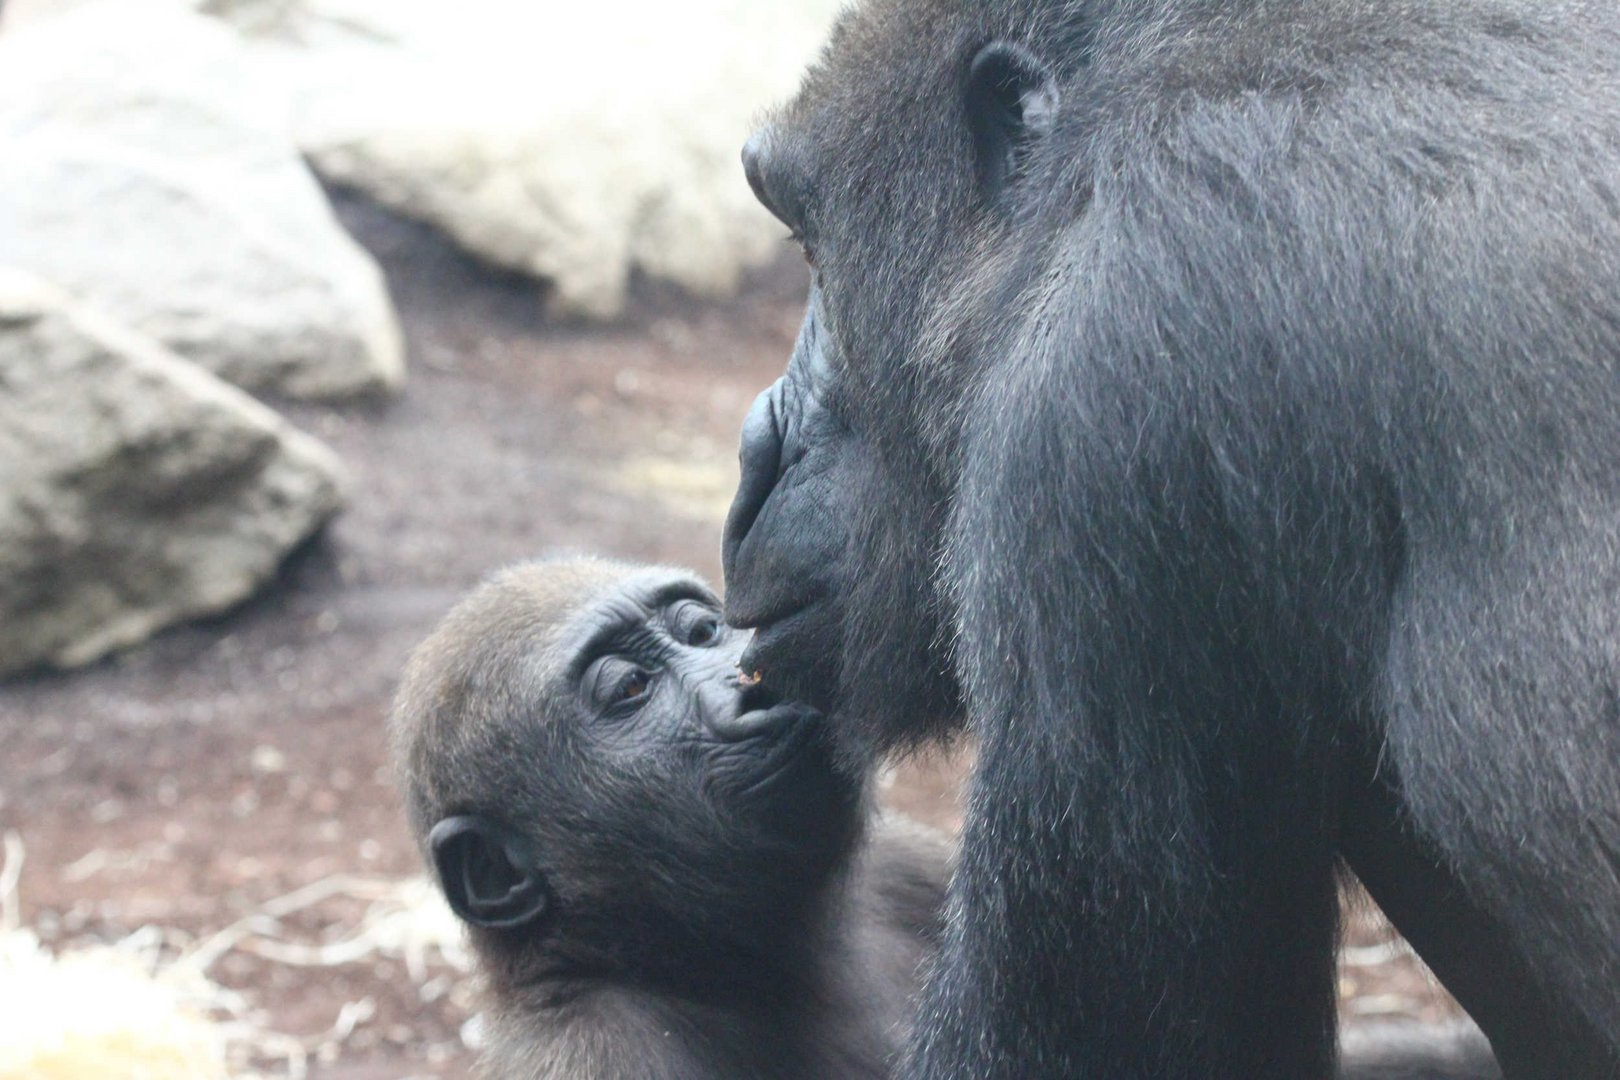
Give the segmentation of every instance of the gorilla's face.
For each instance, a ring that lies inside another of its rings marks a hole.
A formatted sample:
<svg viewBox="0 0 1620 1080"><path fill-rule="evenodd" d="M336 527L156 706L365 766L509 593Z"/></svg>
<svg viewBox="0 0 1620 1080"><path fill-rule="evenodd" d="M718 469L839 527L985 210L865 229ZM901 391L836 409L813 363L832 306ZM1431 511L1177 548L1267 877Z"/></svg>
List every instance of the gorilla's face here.
<svg viewBox="0 0 1620 1080"><path fill-rule="evenodd" d="M757 398L744 423L741 441L742 482L725 523L723 555L728 586L727 616L735 625L760 628L741 662L764 677L767 684L824 709L833 706L840 666L839 648L850 586L850 519L866 463L841 412L829 398L841 385L818 314L818 296L814 293L787 373Z"/></svg>
<svg viewBox="0 0 1620 1080"><path fill-rule="evenodd" d="M735 842L750 838L773 844L786 837L802 843L847 795L848 781L830 763L822 737L820 715L808 706L784 701L739 668L748 635L723 623L718 600L696 580L664 574L632 577L585 606L563 631L560 648L569 661L560 676L577 705L577 721L570 725L570 750L599 791L623 785L655 787L666 804L692 801L724 821Z"/></svg>
<svg viewBox="0 0 1620 1080"><path fill-rule="evenodd" d="M571 964L648 965L677 954L676 941L724 940L728 931L767 922L809 897L842 861L860 828L862 776L837 767L818 711L780 699L737 667L749 636L722 623L719 601L702 582L684 573L589 563L526 566L495 580L450 619L465 638L449 677L411 692L414 698L452 703L439 749L420 764L425 791L473 793L455 800L437 796L420 814L432 824L427 844L451 906L473 926L521 933Z"/></svg>
<svg viewBox="0 0 1620 1080"><path fill-rule="evenodd" d="M1005 299L994 295L1012 257L1020 184L1054 109L1054 91L1038 60L1013 46L982 44L994 31L968 25L904 24L915 9L886 7L864 22L860 11L842 26L800 96L744 147L744 169L757 196L803 245L816 275L803 328L784 377L760 396L743 427L741 485L727 522L724 544L728 619L758 632L746 661L787 694L838 712L840 734L859 750L906 740L953 722L960 710L947 647L950 603L934 577L949 555L944 539L955 486L962 410L986 344L1003 332Z"/></svg>

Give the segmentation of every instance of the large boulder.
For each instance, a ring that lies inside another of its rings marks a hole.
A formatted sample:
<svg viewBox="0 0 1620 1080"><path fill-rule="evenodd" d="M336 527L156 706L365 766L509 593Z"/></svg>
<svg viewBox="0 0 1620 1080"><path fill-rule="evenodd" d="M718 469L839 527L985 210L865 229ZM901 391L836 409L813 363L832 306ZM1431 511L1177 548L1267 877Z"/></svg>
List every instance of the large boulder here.
<svg viewBox="0 0 1620 1080"><path fill-rule="evenodd" d="M220 23L163 0L108 0L22 23L0 39L0 262L30 271L92 301L114 317L247 390L297 398L338 399L390 390L403 378L402 343L395 314L377 266L342 230L291 139L287 95L253 78L241 43Z"/></svg>
<svg viewBox="0 0 1620 1080"><path fill-rule="evenodd" d="M761 108L791 92L843 0L597 0L591 3L517 3L501 0L198 0L249 35L264 73L297 93L297 137L322 174L441 229L488 262L550 281L554 304L566 312L606 318L620 311L632 271L672 282L700 296L732 292L744 270L777 256L787 231L755 204L738 163L739 150Z"/></svg>
<svg viewBox="0 0 1620 1080"><path fill-rule="evenodd" d="M290 549L314 532L341 505L337 465L331 453L253 399L146 338L107 320L32 278L0 268L0 675L42 666L69 667L87 663L186 618L220 611L243 600L273 573Z"/></svg>

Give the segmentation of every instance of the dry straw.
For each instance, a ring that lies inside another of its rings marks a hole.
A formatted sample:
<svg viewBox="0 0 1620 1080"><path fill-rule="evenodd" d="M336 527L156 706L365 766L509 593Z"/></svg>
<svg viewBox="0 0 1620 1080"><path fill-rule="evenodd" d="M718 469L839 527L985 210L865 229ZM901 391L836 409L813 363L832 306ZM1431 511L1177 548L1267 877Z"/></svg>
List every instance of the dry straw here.
<svg viewBox="0 0 1620 1080"><path fill-rule="evenodd" d="M0 1080L251 1080L255 1077L303 1078L312 1060L332 1060L375 1009L369 998L343 1004L328 1031L302 1039L271 1030L246 996L220 986L209 978L209 969L229 952L248 953L273 963L305 967L335 967L386 958L400 960L425 999L443 992L444 980L433 968L464 972L470 966L459 928L428 883L387 881L341 875L327 878L266 903L248 916L198 943L161 927L147 926L115 944L77 946L53 955L20 920L19 886L24 850L21 838L12 832L4 837L4 863L0 865L0 1017ZM315 943L293 940L283 920L336 899L368 904L351 934Z"/></svg>

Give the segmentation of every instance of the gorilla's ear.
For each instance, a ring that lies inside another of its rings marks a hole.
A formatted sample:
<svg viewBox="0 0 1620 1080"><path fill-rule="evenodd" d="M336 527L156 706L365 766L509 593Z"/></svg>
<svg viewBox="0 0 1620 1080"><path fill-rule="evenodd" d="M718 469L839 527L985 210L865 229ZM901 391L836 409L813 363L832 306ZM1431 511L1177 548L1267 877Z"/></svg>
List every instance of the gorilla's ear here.
<svg viewBox="0 0 1620 1080"><path fill-rule="evenodd" d="M477 814L442 819L429 833L429 848L446 898L457 915L474 926L507 930L527 925L542 917L550 905L550 894L544 877L536 865L532 846L516 832Z"/></svg>
<svg viewBox="0 0 1620 1080"><path fill-rule="evenodd" d="M972 135L979 183L987 201L994 206L1018 172L1021 157L1031 143L1052 129L1059 101L1051 71L1027 50L1015 44L996 42L981 49L970 66L966 92L966 118Z"/></svg>

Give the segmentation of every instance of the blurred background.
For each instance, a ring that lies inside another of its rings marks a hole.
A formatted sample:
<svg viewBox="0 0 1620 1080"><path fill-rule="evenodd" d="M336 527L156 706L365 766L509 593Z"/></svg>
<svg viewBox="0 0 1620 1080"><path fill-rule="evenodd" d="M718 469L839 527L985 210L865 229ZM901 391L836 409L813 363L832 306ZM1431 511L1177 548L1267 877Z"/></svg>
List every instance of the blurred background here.
<svg viewBox="0 0 1620 1080"><path fill-rule="evenodd" d="M792 92L839 0L600 0L588 5L461 0L0 0L0 889L0 1080L468 1077L479 1032L458 929L420 877L388 772L381 722L405 655L461 592L504 563L568 549L686 565L718 581L718 531L735 479L735 433L752 397L780 372L797 327L807 278L782 229L752 203L736 153L762 108ZM1371 914L1351 920L1341 987L1347 1017L1448 1017L1454 1009ZM884 777L884 799L916 817L953 829L961 758L912 762Z"/></svg>

